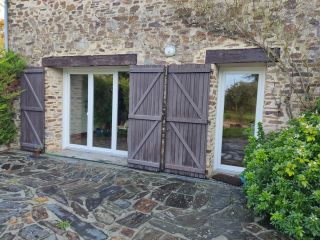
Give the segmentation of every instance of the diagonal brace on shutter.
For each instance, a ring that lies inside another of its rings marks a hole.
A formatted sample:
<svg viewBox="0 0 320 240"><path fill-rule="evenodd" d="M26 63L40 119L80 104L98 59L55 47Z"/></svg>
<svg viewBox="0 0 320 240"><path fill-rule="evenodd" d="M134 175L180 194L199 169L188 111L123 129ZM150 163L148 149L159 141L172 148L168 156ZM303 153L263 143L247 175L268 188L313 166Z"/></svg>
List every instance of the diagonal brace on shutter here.
<svg viewBox="0 0 320 240"><path fill-rule="evenodd" d="M178 137L181 142L182 143L189 154L194 162L196 164L198 168L201 168L201 166L199 162L196 158L196 157L191 149L183 137L180 133L179 131L173 122L169 122L170 126L171 126L175 133Z"/></svg>
<svg viewBox="0 0 320 240"><path fill-rule="evenodd" d="M135 107L132 113L131 113L132 115L136 113L140 106L143 102L153 87L156 83L158 79L161 75L163 73L158 73L143 95L140 99L136 106Z"/></svg>
<svg viewBox="0 0 320 240"><path fill-rule="evenodd" d="M25 111L23 111L24 114L31 129L36 139L39 144L39 145L42 149L43 145L40 138L39 137L36 131L30 118L27 112Z"/></svg>
<svg viewBox="0 0 320 240"><path fill-rule="evenodd" d="M33 86L32 86L28 77L27 74L24 74L25 80L26 78L26 83L28 84L29 88L37 103L40 109L40 111L43 111L44 110L42 105L38 97L33 88Z"/></svg>
<svg viewBox="0 0 320 240"><path fill-rule="evenodd" d="M185 96L192 106L198 115L202 120L205 120L202 115L200 110L194 102L191 97L181 83L179 79L176 75L177 74L172 73L172 77L173 76L175 81L179 87L182 91Z"/></svg>
<svg viewBox="0 0 320 240"><path fill-rule="evenodd" d="M150 128L146 134L145 134L143 138L140 142L138 146L134 152L133 151L132 156L129 157L133 159L141 148L147 139L151 134L156 127L159 123L159 121L156 121Z"/></svg>

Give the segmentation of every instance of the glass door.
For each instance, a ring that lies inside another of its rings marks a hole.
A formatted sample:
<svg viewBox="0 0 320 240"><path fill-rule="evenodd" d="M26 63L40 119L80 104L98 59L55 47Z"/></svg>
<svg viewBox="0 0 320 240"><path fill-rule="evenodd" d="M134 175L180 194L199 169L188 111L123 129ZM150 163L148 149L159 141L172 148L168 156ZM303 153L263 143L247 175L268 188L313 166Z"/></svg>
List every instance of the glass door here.
<svg viewBox="0 0 320 240"><path fill-rule="evenodd" d="M76 73L71 72L67 74L65 88L67 88L68 95L64 101L64 115L67 115L67 123L64 125L67 129L63 132L67 133L65 137L66 147L72 147L92 150L112 152L123 155L127 155L127 140L128 118L129 96L129 72L104 72Z"/></svg>
<svg viewBox="0 0 320 240"><path fill-rule="evenodd" d="M112 148L112 129L113 93L113 74L104 75L93 75L94 82L93 93L93 147L105 148L110 149Z"/></svg>
<svg viewBox="0 0 320 240"><path fill-rule="evenodd" d="M71 144L82 145L87 146L87 128L88 118L87 114L88 110L88 75L80 74L76 74L78 75L72 74L74 75L70 75L70 119L69 123L70 141Z"/></svg>
<svg viewBox="0 0 320 240"><path fill-rule="evenodd" d="M225 79L224 104L223 126L222 139L221 162L224 165L243 167L244 149L248 142L248 137L249 131L254 130L255 122L256 106L258 82L259 74L227 74Z"/></svg>
<svg viewBox="0 0 320 240"><path fill-rule="evenodd" d="M128 126L129 104L129 73L127 72L119 72L118 76L119 78L118 100L117 127L117 150L126 151L128 151L127 137L128 131Z"/></svg>
<svg viewBox="0 0 320 240"><path fill-rule="evenodd" d="M222 73L219 80L219 86L217 116L217 143L216 160L217 165L223 169L239 172L243 170L244 166L244 160L245 148L248 143L248 135L255 133L257 125L262 119L263 92L262 85L264 76L262 72L248 71L235 71L229 70Z"/></svg>

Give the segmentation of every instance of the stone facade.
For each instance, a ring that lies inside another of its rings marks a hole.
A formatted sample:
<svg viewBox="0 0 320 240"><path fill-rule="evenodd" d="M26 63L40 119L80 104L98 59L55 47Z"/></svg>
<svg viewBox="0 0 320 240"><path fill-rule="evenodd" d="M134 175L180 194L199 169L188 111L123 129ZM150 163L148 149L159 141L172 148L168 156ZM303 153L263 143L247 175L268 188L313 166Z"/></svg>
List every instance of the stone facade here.
<svg viewBox="0 0 320 240"><path fill-rule="evenodd" d="M72 0L32 0L28 1L18 0L11 0L9 6L9 42L10 48L21 53L27 57L30 66L41 66L41 58L51 56L96 55L136 53L138 57L138 64L173 64L196 63L201 64L205 62L205 54L207 49L234 49L255 47L241 41L219 37L198 27L187 27L177 16L171 0L113 0L109 1L87 0L82 1ZM46 147L48 151L61 149L62 135L62 70L47 68L45 81L46 87ZM280 110L275 102L274 92L275 86L279 88L283 85L281 81L283 77L279 76L277 67L269 67L266 75L263 124L267 130L278 129L286 124L288 117L285 113L283 105ZM214 147L214 141L218 68L214 64L210 87L208 140L207 145L207 170L211 173ZM172 57L164 57L164 47L168 44L176 45L176 55ZM320 28L312 32L312 37L320 36Z"/></svg>
<svg viewBox="0 0 320 240"><path fill-rule="evenodd" d="M216 115L217 93L218 83L218 69L215 65L211 65L211 69L212 69L210 81L209 95L208 118L208 122L209 120L208 127L207 143L206 152L206 169L207 175L211 176L213 172L213 166L215 146L215 133L216 123L215 119Z"/></svg>
<svg viewBox="0 0 320 240"><path fill-rule="evenodd" d="M41 58L51 56L76 55L88 55L134 53L138 53L138 64L204 63L206 49L241 48L248 47L245 43L223 38L217 38L199 28L187 28L174 13L174 7L170 5L170 1L155 1L146 0L138 2L133 0L117 1L77 1L30 1L12 0L9 7L9 37L10 47L28 57L30 65L41 66ZM165 58L164 53L165 44L175 44L178 53L172 58Z"/></svg>
<svg viewBox="0 0 320 240"><path fill-rule="evenodd" d="M53 151L58 150L62 148L62 119L63 105L62 101L63 93L63 73L62 69L45 68L45 73L45 147L47 151Z"/></svg>

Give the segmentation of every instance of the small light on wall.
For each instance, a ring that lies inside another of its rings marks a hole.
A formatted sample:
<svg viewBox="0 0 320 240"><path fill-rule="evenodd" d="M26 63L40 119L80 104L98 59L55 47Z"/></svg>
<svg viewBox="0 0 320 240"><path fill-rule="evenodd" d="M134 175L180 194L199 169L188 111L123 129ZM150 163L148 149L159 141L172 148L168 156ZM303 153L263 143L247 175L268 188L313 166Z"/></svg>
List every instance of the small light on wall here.
<svg viewBox="0 0 320 240"><path fill-rule="evenodd" d="M176 49L174 45L166 45L164 50L165 52L165 56L167 57L171 57L175 55L176 53Z"/></svg>

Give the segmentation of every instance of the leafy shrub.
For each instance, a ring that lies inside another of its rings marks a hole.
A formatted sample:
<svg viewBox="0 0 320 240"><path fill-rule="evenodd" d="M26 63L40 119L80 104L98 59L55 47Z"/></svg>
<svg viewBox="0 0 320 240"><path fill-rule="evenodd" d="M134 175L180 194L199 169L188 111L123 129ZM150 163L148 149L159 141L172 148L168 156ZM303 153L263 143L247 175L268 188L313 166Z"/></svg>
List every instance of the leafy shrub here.
<svg viewBox="0 0 320 240"><path fill-rule="evenodd" d="M265 135L260 124L259 129L258 138L250 137L249 144L247 148L245 157L246 167L244 174L246 180L245 189L248 200L248 204L257 214L262 215L269 216L272 224L281 231L297 239L320 239L320 117L319 113L320 107L319 103L318 108L314 113L306 113L300 117L291 121L286 129Z"/></svg>
<svg viewBox="0 0 320 240"><path fill-rule="evenodd" d="M21 91L19 91L17 77L22 72L25 67L25 61L17 54L11 51L2 51L0 54L0 144L9 144L13 141L16 136L17 132L17 128L14 122L14 118L15 114L13 106L13 100L19 95Z"/></svg>

